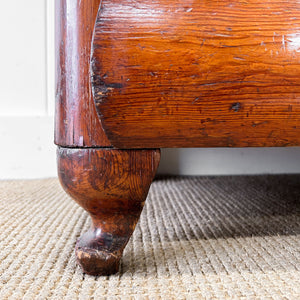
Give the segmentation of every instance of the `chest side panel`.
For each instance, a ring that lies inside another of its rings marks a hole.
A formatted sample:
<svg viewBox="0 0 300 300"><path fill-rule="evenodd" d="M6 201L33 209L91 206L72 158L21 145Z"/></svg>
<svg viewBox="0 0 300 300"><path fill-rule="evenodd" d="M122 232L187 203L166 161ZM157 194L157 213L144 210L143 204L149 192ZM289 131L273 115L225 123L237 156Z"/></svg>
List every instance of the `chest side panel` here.
<svg viewBox="0 0 300 300"><path fill-rule="evenodd" d="M103 0L96 22L92 59L92 80L94 101L105 132L113 145L120 148L167 147L285 146L299 145L300 141L299 118L300 104L300 5L298 1L288 1L270 0L265 2L256 0L242 1L193 1L165 0L147 1Z"/></svg>

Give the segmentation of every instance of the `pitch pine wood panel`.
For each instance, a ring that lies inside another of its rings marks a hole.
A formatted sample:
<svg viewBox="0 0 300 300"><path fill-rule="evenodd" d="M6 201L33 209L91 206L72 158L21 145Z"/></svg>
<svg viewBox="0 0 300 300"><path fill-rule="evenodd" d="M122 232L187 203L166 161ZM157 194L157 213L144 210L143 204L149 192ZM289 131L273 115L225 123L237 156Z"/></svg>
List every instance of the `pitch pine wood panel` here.
<svg viewBox="0 0 300 300"><path fill-rule="evenodd" d="M300 101L300 5L298 1L281 1L277 0L263 1L181 1L177 0L135 1L103 0L98 15L95 28L92 61L92 78L94 98L102 125L109 139L115 147L123 148L164 147L286 146L299 145L300 139L299 123Z"/></svg>
<svg viewBox="0 0 300 300"><path fill-rule="evenodd" d="M90 72L91 51L93 34L98 10L101 0L55 0L55 12L56 18L55 27L56 36L55 40L56 64L56 100L55 143L58 145L68 147L110 147L111 145L103 131L97 115L91 91Z"/></svg>

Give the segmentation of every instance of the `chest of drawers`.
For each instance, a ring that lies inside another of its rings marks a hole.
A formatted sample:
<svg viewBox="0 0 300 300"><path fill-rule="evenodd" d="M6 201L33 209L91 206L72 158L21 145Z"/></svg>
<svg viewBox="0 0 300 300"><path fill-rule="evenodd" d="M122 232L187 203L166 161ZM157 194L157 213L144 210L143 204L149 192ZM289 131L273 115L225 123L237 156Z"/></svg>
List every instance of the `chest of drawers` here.
<svg viewBox="0 0 300 300"><path fill-rule="evenodd" d="M91 0L87 1L71 0L56 0L56 68L57 96L55 141L58 146L58 172L63 187L92 217L92 228L77 241L76 250L77 260L85 272L91 274L109 274L117 271L123 250L135 227L159 162L160 154L159 148L168 147L252 147L295 146L300 144L299 116L300 106L300 9L298 1L271 0L263 2L255 0L236 1L164 0L147 1L135 0Z"/></svg>

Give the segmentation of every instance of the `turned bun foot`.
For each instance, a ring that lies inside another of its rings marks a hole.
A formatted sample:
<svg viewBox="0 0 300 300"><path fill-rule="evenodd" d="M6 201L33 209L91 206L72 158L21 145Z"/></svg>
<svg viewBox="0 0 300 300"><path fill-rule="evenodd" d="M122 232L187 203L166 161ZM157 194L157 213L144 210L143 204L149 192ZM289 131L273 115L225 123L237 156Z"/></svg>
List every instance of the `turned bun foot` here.
<svg viewBox="0 0 300 300"><path fill-rule="evenodd" d="M118 272L120 260L125 247L136 226L159 162L160 150L130 150L98 149L76 149L58 148L58 173L62 186L71 197L89 213L92 219L92 228L77 241L76 248L77 261L84 273L95 275L108 275Z"/></svg>

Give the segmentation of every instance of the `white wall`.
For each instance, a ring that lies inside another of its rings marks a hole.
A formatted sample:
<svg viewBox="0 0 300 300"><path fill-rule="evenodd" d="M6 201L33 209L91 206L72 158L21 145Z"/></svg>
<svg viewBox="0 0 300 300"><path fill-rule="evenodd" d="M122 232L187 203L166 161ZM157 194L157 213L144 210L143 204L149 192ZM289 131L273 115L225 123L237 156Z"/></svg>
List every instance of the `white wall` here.
<svg viewBox="0 0 300 300"><path fill-rule="evenodd" d="M2 46L0 52L0 139L1 143L0 168L0 179L13 178L35 178L56 176L55 146L53 144L54 85L54 28L53 24L54 6L54 0L0 1L0 33ZM162 153L162 159L159 170L162 173L167 173L191 175L202 174L248 174L271 173L300 173L300 148L282 148L262 149L252 148L250 149L165 149Z"/></svg>
<svg viewBox="0 0 300 300"><path fill-rule="evenodd" d="M0 1L0 33L2 46L0 50L0 141L1 148L0 163L0 179L11 178L32 178L56 176L56 167L55 148L53 144L54 85L53 80L54 66L53 62L54 42L53 36L54 32L52 19L53 13L53 0L17 0L13 1Z"/></svg>

